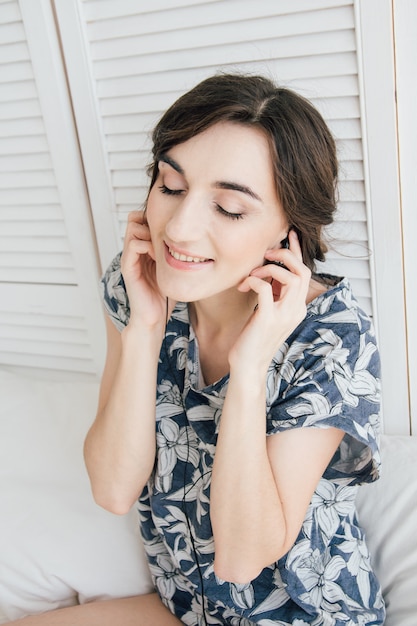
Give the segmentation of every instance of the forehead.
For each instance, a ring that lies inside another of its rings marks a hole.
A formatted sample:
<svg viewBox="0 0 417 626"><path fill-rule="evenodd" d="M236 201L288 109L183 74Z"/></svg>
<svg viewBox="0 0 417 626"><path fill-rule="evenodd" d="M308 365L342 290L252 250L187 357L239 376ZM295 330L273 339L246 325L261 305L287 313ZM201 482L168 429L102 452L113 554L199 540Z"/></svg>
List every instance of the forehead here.
<svg viewBox="0 0 417 626"><path fill-rule="evenodd" d="M214 125L183 143L177 145L170 149L167 154L180 166L181 172L186 176L198 171L208 177L212 176L217 180L220 174L233 174L244 182L245 176L262 178L261 184L265 184L266 178L269 183L274 184L273 168L269 143L267 137L261 129L230 122L221 122Z"/></svg>

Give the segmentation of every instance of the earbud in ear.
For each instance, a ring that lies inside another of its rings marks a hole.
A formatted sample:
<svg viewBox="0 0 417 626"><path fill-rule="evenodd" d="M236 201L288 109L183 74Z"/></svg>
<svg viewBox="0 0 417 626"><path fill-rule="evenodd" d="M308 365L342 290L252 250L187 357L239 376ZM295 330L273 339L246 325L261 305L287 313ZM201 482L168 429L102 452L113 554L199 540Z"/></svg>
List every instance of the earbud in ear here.
<svg viewBox="0 0 417 626"><path fill-rule="evenodd" d="M289 240L288 235L279 243L281 244L281 248L285 248L288 249L289 247Z"/></svg>

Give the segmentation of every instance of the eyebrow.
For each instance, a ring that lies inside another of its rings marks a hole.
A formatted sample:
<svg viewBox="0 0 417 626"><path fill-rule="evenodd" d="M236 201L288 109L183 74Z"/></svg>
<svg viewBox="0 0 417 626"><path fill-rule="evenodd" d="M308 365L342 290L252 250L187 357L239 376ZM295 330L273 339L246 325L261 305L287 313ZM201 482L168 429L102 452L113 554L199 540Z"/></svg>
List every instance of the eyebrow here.
<svg viewBox="0 0 417 626"><path fill-rule="evenodd" d="M245 194L261 202L262 202L260 196L253 191L250 187L237 183L225 181L220 181L215 183L215 187L221 189L237 191Z"/></svg>
<svg viewBox="0 0 417 626"><path fill-rule="evenodd" d="M220 189L236 191L243 193L256 200L262 202L261 197L248 186L233 182L229 181L217 181L214 183L214 187ZM175 171L184 176L185 176L185 172L183 168L173 159L165 153L160 156L159 161L166 163L172 167Z"/></svg>
<svg viewBox="0 0 417 626"><path fill-rule="evenodd" d="M168 164L169 165L176 171L181 175L185 175L185 173L182 167L173 159L166 154L162 154L158 160Z"/></svg>

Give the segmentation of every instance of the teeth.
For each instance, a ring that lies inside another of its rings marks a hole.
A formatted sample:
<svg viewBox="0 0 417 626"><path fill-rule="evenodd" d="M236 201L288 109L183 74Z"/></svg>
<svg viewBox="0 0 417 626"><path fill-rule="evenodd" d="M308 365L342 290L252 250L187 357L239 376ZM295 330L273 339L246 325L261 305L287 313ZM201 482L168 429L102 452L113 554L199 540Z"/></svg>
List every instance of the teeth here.
<svg viewBox="0 0 417 626"><path fill-rule="evenodd" d="M180 261L193 262L195 263L204 262L208 260L202 258L189 256L182 254L180 254L170 249L169 250L170 254L176 259Z"/></svg>

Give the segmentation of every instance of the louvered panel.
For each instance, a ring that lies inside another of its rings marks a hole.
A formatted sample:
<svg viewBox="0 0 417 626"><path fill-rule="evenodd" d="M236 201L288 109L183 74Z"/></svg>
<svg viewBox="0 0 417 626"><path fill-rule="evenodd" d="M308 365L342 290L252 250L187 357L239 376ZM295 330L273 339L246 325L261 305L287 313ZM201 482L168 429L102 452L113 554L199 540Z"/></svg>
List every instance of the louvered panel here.
<svg viewBox="0 0 417 626"><path fill-rule="evenodd" d="M48 370L52 370L56 374L61 372L66 375L67 372L76 372L82 374L96 375L96 371L90 359L76 358L70 358L60 355L54 355L42 353L33 353L28 351L33 347L30 344L26 346L26 353L24 350L24 344L21 354L14 347L11 352L2 351L0 354L1 361L8 366L12 366L20 368L31 368Z"/></svg>
<svg viewBox="0 0 417 626"><path fill-rule="evenodd" d="M334 2L333 0L321 2L292 2L288 0L280 0L279 4L274 0L263 0L258 6L250 0L239 0L238 9L238 17L236 12L237 2L228 0L215 3L205 2L194 8L190 3L184 3L184 7L169 6L162 15L152 9L147 11L136 11L127 15L120 11L111 20L103 18L100 12L91 20L86 15L86 20L89 25L89 36L91 41L139 36L172 31L195 30L202 26L215 26L221 38L221 29L224 24L226 27L239 21L243 40L251 40L253 33L247 33L244 29L250 30L251 24L257 23L264 19L280 19L280 28L275 37L294 33L311 32L318 28L322 30L336 30L338 26L353 25L352 14L349 10L350 3L343 0ZM262 36L267 37L269 32L267 26ZM119 4L114 2L114 9Z"/></svg>
<svg viewBox="0 0 417 626"><path fill-rule="evenodd" d="M94 357L90 340L85 325L84 305L78 286L67 286L55 285L52 290L50 285L38 285L0 283L0 300L1 304L0 321L0 364L27 367L54 369L62 371L76 371L84 373L95 373Z"/></svg>
<svg viewBox="0 0 417 626"><path fill-rule="evenodd" d="M48 152L40 153L36 151L34 154L19 154L17 155L7 154L7 156L0 156L0 176L7 174L5 173L16 172L20 173L23 171L26 173L37 171L52 170L52 162Z"/></svg>
<svg viewBox="0 0 417 626"><path fill-rule="evenodd" d="M2 90L6 89L5 85L10 82L16 82L20 81L33 80L33 73L32 68L30 62L19 62L21 63L5 64L0 64L0 83ZM1 28L0 29L0 39L2 35ZM10 87L8 90L10 94Z"/></svg>
<svg viewBox="0 0 417 626"><path fill-rule="evenodd" d="M60 220L50 220L46 221L38 220L36 214L35 210L31 221L25 220L21 222L19 221L13 221L1 220L1 235L5 237L18 237L27 238L38 237L65 238L66 234L64 222Z"/></svg>
<svg viewBox="0 0 417 626"><path fill-rule="evenodd" d="M65 335L72 329L80 333L84 332L85 323L82 317L59 315L59 317L51 314L41 314L21 312L0 311L0 333L2 328L8 328L6 336L18 335L19 329L24 329L22 333L27 332L27 329L31 329L32 332L41 333L43 329L53 329L55 333L57 329L64 329Z"/></svg>
<svg viewBox="0 0 417 626"><path fill-rule="evenodd" d="M76 280L74 273L72 258L70 253L60 253L25 251L19 251L17 252L0 252L0 281L9 282L53 283L70 284L74 284Z"/></svg>
<svg viewBox="0 0 417 626"><path fill-rule="evenodd" d="M364 181L363 161L344 160L340 169L340 175L347 180L351 180Z"/></svg>
<svg viewBox="0 0 417 626"><path fill-rule="evenodd" d="M54 271L64 270L67 272L73 269L72 266L71 257L70 253L61 253L57 252L53 253L49 251L45 252L44 251L40 252L35 256L32 251L26 252L21 251L17 252L2 252L1 250L0 255L1 265L8 263L10 268L21 269L33 269L33 262L34 260L42 267L46 270L51 266L56 270Z"/></svg>
<svg viewBox="0 0 417 626"><path fill-rule="evenodd" d="M33 203L29 206L10 207L6 201L0 211L0 281L10 282L64 284L75 284L77 280L67 237L66 229L59 205L53 204L47 207L45 189L37 190L33 188L26 190L7 189L8 199L22 199L22 195L26 198L31 195ZM0 187L0 206L3 199L3 191ZM57 199L53 189L50 201ZM38 197L40 210L35 206Z"/></svg>
<svg viewBox="0 0 417 626"><path fill-rule="evenodd" d="M329 128L335 137L342 139L361 139L362 135L361 128L361 123L359 119L354 120L350 119L348 120L327 120Z"/></svg>
<svg viewBox="0 0 417 626"><path fill-rule="evenodd" d="M0 5L0 23L4 24L8 23L12 23L20 20L20 14L18 6L16 3L8 1Z"/></svg>
<svg viewBox="0 0 417 626"><path fill-rule="evenodd" d="M87 360L91 355L90 348L86 342L79 344L74 339L67 343L62 340L63 332L57 333L61 340L56 340L47 338L33 339L27 337L25 332L20 328L21 341L13 337L4 337L0 334L0 352L4 354L9 354L12 352L18 357L21 355L27 356L29 352L32 358L45 358L52 357L65 360L70 359L82 359ZM85 334L85 340L88 335Z"/></svg>
<svg viewBox="0 0 417 626"><path fill-rule="evenodd" d="M0 7L0 36L7 45L1 47L0 64L0 81L4 83L1 90L0 114L0 160L0 281L23 283L73 284L77 282L66 234L66 230L48 144L24 30L17 1Z"/></svg>
<svg viewBox="0 0 417 626"><path fill-rule="evenodd" d="M44 253L48 252L55 253L70 253L68 239L64 236L60 237L56 235L52 237L47 237L43 231L41 235L31 235L23 237L15 231L13 235L7 235L0 238L0 247L3 252L23 252Z"/></svg>
<svg viewBox="0 0 417 626"><path fill-rule="evenodd" d="M340 160L356 160L363 161L363 154L362 145L360 141L356 139L337 139L337 145L338 155Z"/></svg>
<svg viewBox="0 0 417 626"><path fill-rule="evenodd" d="M285 80L292 81L301 77L332 76L339 73L343 67L344 73L356 73L356 56L354 52L336 53L328 58L322 60L321 55L293 57L292 62L292 71L285 72L281 66L281 62L274 62L275 41L261 42L251 44L224 45L221 49L213 46L194 50L178 50L173 53L167 52L156 53L139 58L130 56L122 59L113 59L97 62L94 67L95 77L100 80L110 78L137 75L139 67L143 75L160 72L175 71L182 67L194 70L205 68L205 73L193 74L184 69L183 84L188 84L187 75L196 78L191 83L198 82L200 75L208 75L221 67L230 68L236 64L240 64L245 71L270 71L281 81Z"/></svg>
<svg viewBox="0 0 417 626"><path fill-rule="evenodd" d="M341 202L345 201L348 202L356 201L365 202L365 189L363 181L347 180L342 179L340 183L338 188L339 192L339 197Z"/></svg>
<svg viewBox="0 0 417 626"><path fill-rule="evenodd" d="M49 169L43 170L39 169L36 171L28 171L24 170L20 171L12 171L0 172L0 190L17 188L21 189L26 188L48 188L55 189L55 179L53 170Z"/></svg>
<svg viewBox="0 0 417 626"><path fill-rule="evenodd" d="M122 58L183 50L190 50L194 52L199 49L213 46L213 26L216 30L215 45L220 46L226 45L230 47L243 42L249 45L253 42L268 41L274 42L278 51L283 45L283 56L288 56L288 47L292 57L300 48L295 45L302 34L306 36L306 45L313 32L322 33L340 30L343 40L343 30L353 26L352 14L348 7L329 10L323 13L316 11L283 16L269 15L265 18L247 20L239 19L239 28L234 28L236 17L229 16L230 22L219 24L219 18L225 12L216 13L214 6L211 24L201 20L196 22L195 17L190 10L186 11L189 24L184 24L183 19L174 20L178 25L173 24L168 15L163 16L167 29L162 29L158 18L154 28L143 29L144 19L140 16L135 29L134 19L104 22L108 29L100 29L100 37L94 37L94 27L88 30L94 44L92 50L93 60ZM251 1L251 8L255 13L261 9L264 3L260 3L259 8ZM295 40L281 42L281 38L290 38L295 35ZM331 32L329 38L335 39L335 33ZM224 6L230 6L230 2L223 2ZM127 35L132 31L132 36Z"/></svg>
<svg viewBox="0 0 417 626"><path fill-rule="evenodd" d="M126 16L147 13L149 9L147 5L141 5L135 0L100 0L83 0L85 7L85 15L88 20L116 18L121 15ZM152 0L152 11L158 11L187 6L198 5L219 2L219 0Z"/></svg>
<svg viewBox="0 0 417 626"><path fill-rule="evenodd" d="M8 89L4 88L0 89L0 102L6 102L23 100L35 98L37 94L35 82L32 80L26 80L23 82L15 82L13 85L13 89Z"/></svg>
<svg viewBox="0 0 417 626"><path fill-rule="evenodd" d="M353 202L346 202L340 201L338 205L337 220L349 222L353 220L357 221L361 221L366 223L367 218L366 211L366 206L364 202L355 201Z"/></svg>
<svg viewBox="0 0 417 626"><path fill-rule="evenodd" d="M0 13L0 41L4 44L14 44L17 42L22 42L26 40L23 24L21 21L19 9L17 2L10 2L10 6L15 13L15 18L9 20L5 10L5 6L2 7L2 11Z"/></svg>
<svg viewBox="0 0 417 626"><path fill-rule="evenodd" d="M2 53L1 57L2 59L2 63L16 62L21 61L29 61L29 56L27 46L24 42L20 42L16 43L11 43L6 45L2 45ZM1 26L0 31L1 33Z"/></svg>
<svg viewBox="0 0 417 626"><path fill-rule="evenodd" d="M59 195L56 187L49 187L31 188L26 188L28 189L12 188L0 189L0 205L7 205L28 203L34 205L53 204L59 202Z"/></svg>
<svg viewBox="0 0 417 626"><path fill-rule="evenodd" d="M20 155L44 153L44 152L48 151L48 143L44 135L38 136L31 136L29 142L27 137L24 136L20 137L1 137L0 144L0 155Z"/></svg>
<svg viewBox="0 0 417 626"><path fill-rule="evenodd" d="M42 135L45 131L43 121L40 117L36 118L0 120L0 137L26 137L34 135Z"/></svg>
<svg viewBox="0 0 417 626"><path fill-rule="evenodd" d="M13 120L31 117L35 115L40 117L41 114L39 104L37 98L32 99L18 100L16 101L0 103L0 120Z"/></svg>
<svg viewBox="0 0 417 626"><path fill-rule="evenodd" d="M91 331L87 322L95 305L93 288L89 300L82 295L88 291L79 288L84 276L80 277L74 259L74 252L69 237L69 230L62 203L65 193L58 171L67 165L68 180L75 181L73 164L66 158L73 148L64 131L71 119L65 119L63 98L57 99L56 91L66 78L51 71L51 59L56 59L57 47L51 48L55 30L50 6L37 0L11 0L0 4L0 154L0 364L41 368L58 371L78 371L89 374L96 373L100 355L94 353ZM77 185L73 184L74 219L78 219L78 208L84 201ZM51 150L59 141L63 147L61 152ZM21 11L29 17L24 25ZM88 266L85 275L92 273ZM54 108L49 106L54 97Z"/></svg>

